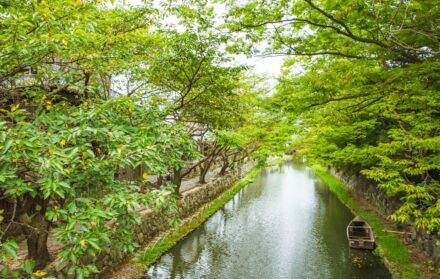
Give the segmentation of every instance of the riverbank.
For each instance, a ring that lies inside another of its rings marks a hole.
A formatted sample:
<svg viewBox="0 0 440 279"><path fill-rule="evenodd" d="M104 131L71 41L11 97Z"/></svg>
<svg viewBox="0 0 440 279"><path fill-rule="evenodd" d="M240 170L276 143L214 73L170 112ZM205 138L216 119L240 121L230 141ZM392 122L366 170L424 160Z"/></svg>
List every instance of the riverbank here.
<svg viewBox="0 0 440 279"><path fill-rule="evenodd" d="M207 219L211 216L228 201L239 191L244 187L251 183L261 170L261 166L256 166L242 179L238 182L230 189L213 201L200 209L200 210L190 217L184 220L177 228L165 233L152 245L147 247L146 249L140 257L138 261L144 268L147 268L150 264L155 262L160 256L174 246L177 242L203 223Z"/></svg>
<svg viewBox="0 0 440 279"><path fill-rule="evenodd" d="M373 207L364 201L352 195L348 189L348 187L330 173L324 167L317 165L313 165L312 168L319 177L328 185L329 189L337 195L337 197L353 211L367 221L373 228L377 241L378 246L375 252L379 254L383 259L385 264L392 274L393 278L400 278L404 279L409 278L413 279L430 278L438 278L437 275L422 269L421 265L427 263L421 263L416 259L410 255L408 248L403 242L401 238L395 235L386 233L386 231L396 230L391 223L385 217L380 215Z"/></svg>
<svg viewBox="0 0 440 279"><path fill-rule="evenodd" d="M118 279L125 278L136 278L142 276L150 265L156 261L179 241L192 231L198 227L234 196L238 192L244 187L251 183L265 165L256 165L242 178L222 194L220 194L217 198L206 204L190 216L182 220L174 227L167 230L160 234L154 239L139 253L131 260L119 268L108 277L110 278Z"/></svg>

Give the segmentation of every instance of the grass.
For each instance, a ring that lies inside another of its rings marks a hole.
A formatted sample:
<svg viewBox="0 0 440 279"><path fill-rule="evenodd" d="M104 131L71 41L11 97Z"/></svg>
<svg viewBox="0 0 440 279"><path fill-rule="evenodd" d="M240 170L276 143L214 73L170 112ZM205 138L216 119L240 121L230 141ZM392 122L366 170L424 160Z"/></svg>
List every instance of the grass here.
<svg viewBox="0 0 440 279"><path fill-rule="evenodd" d="M234 185L234 186L212 202L203 208L191 218L185 220L175 229L166 233L151 245L147 246L146 250L140 255L137 262L145 268L157 261L159 257L175 245L180 240L189 233L201 225L205 220L211 216L245 186L254 181L255 178L262 168L261 166L256 166L242 179Z"/></svg>
<svg viewBox="0 0 440 279"><path fill-rule="evenodd" d="M328 186L330 190L336 194L339 199L358 215L368 222L372 227L377 238L378 247L375 252L379 254L386 262L389 269L392 274L393 278L398 278L413 279L422 278L418 269L412 262L406 246L400 238L394 235L385 233L384 230L393 230L390 226L386 224L385 220L373 210L369 208L363 207L351 196L348 187L330 173L324 168L324 167L317 165L311 166L315 172Z"/></svg>

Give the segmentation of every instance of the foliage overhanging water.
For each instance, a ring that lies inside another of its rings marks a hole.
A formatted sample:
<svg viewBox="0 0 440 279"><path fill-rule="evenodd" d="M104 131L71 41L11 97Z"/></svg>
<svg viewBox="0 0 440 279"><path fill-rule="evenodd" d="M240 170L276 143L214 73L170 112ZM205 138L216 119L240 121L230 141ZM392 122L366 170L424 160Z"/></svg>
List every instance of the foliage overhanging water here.
<svg viewBox="0 0 440 279"><path fill-rule="evenodd" d="M201 226L180 242L147 271L146 278L339 278L391 278L387 270L380 262L379 258L368 252L353 250L348 248L345 231L346 226L353 216L349 209L342 204L332 192L315 176L311 170L300 164L290 162L283 165L264 169L254 183L243 189L228 203Z"/></svg>

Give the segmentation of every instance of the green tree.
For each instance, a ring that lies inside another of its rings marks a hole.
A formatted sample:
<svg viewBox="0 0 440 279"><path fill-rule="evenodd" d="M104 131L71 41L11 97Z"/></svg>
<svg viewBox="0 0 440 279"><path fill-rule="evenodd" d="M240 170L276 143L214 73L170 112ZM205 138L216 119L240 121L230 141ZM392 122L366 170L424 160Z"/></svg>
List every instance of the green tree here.
<svg viewBox="0 0 440 279"><path fill-rule="evenodd" d="M280 103L287 103L283 108L289 116L302 122L299 126L302 136L296 140L297 148L314 158L341 170L363 174L367 177L378 182L378 186L392 196L400 197L402 205L392 216L394 220L402 222L414 221L419 227L426 228L433 233L438 231L439 212L437 210L439 179L438 142L439 122L438 112L439 106L438 90L439 90L438 62L427 62L403 68L383 69L376 62L354 61L340 59L334 62L324 62L315 65L304 75L297 77L288 74L283 78L279 88Z"/></svg>
<svg viewBox="0 0 440 279"><path fill-rule="evenodd" d="M113 176L120 167L144 164L150 172L164 172L168 166L183 166L182 156L192 157L193 152L192 140L181 126L165 121L166 110L136 97L115 97L110 82L113 77L143 68L156 49L157 36L149 33L153 10L147 6L127 9L117 7L111 8L99 1L2 1L1 8L0 92L2 101L0 105L0 163L1 199L7 203L3 223L7 224L1 235L2 249L12 250L14 243L9 241L13 227L18 228L27 237L28 257L34 261L36 268L43 268L51 257L47 248L47 240L51 227L55 226L56 239L64 245L58 259L73 263L72 273L86 277L97 268L93 266L82 266L79 259L84 255L93 255L108 247L131 251L137 245L131 241L131 225L138 220L136 209L142 206L153 207L165 203L166 189L139 194L135 182L119 181Z"/></svg>
<svg viewBox="0 0 440 279"><path fill-rule="evenodd" d="M265 54L278 54L310 57L319 56L335 56L359 59L389 60L404 63L418 63L429 57L438 55L440 50L437 38L439 31L439 9L436 1L432 0L424 1L359 1L309 0L295 1L273 0L270 5L263 0L248 1L244 3L232 0L224 2L234 6L229 13L229 27L236 31L245 30L252 43L269 40L270 45ZM255 52L260 52L254 46L247 44L247 48Z"/></svg>
<svg viewBox="0 0 440 279"><path fill-rule="evenodd" d="M186 127L198 144L197 150L202 154L200 159L192 165L185 168L174 170L174 182L177 186L175 190L178 194L181 180L196 168L200 169L200 182L205 183L205 177L211 166L223 149L215 140L214 134L216 130L229 127L241 113L236 109L240 106L240 85L239 81L244 75L245 68L230 65L232 60L230 56L224 51L226 42L231 38L228 34L223 34L214 28L215 16L212 9L204 3L188 7L179 2L175 2L169 9L171 15L176 16L179 20L179 25L161 29L160 33L164 46L160 54L146 71L144 76L139 76L139 82L145 84L142 94L146 99L152 100L168 109L168 120L180 123Z"/></svg>
<svg viewBox="0 0 440 279"><path fill-rule="evenodd" d="M233 31L246 31L246 38L236 42L236 46L244 46L247 52L269 55L284 55L288 57L274 100L282 112L294 122L301 136L296 139L296 147L312 157L341 170L358 172L377 182L389 195L399 197L402 203L400 208L391 217L398 221L413 221L420 227L432 232L439 232L438 189L439 184L438 155L439 117L438 113L439 71L439 8L435 1L331 1L327 0L273 1L271 6L264 1L255 0L246 2L224 1L235 5L229 12L228 25ZM268 38L270 43L262 52L254 47ZM291 67L296 62L303 66L303 73L294 72Z"/></svg>

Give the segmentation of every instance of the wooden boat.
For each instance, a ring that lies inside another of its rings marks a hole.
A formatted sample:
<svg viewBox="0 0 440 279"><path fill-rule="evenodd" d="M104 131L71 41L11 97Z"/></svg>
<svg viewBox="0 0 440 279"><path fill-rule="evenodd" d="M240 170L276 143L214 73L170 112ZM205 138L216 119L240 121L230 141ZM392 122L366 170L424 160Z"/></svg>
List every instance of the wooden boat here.
<svg viewBox="0 0 440 279"><path fill-rule="evenodd" d="M368 223L358 216L356 216L349 224L347 227L347 236L350 248L365 249L371 250L375 248L375 240L373 232L371 227Z"/></svg>

